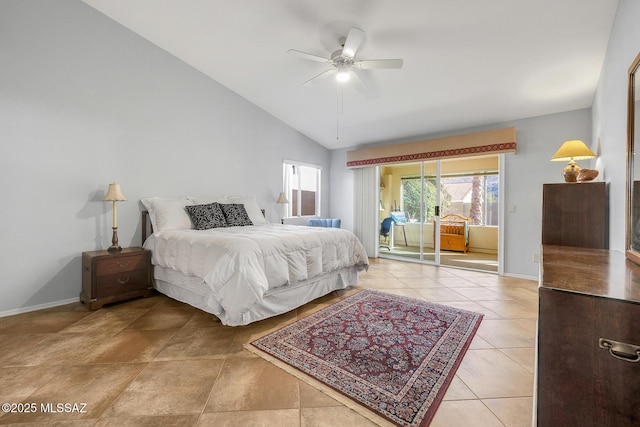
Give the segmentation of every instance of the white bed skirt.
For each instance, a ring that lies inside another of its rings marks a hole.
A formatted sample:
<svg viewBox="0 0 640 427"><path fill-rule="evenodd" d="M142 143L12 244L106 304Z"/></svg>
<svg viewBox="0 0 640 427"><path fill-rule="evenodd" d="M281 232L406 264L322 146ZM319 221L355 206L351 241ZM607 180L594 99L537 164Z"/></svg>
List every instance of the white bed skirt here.
<svg viewBox="0 0 640 427"><path fill-rule="evenodd" d="M335 290L343 289L358 283L358 271L364 270L365 266L356 266L339 270L326 275L292 285L282 286L267 292L262 300L251 308L251 310L238 316L228 316L222 307L211 296L210 288L203 280L196 277L184 275L178 271L155 265L154 270L154 286L156 290L174 299L185 303L217 316L227 326L240 326L271 317L290 311Z"/></svg>

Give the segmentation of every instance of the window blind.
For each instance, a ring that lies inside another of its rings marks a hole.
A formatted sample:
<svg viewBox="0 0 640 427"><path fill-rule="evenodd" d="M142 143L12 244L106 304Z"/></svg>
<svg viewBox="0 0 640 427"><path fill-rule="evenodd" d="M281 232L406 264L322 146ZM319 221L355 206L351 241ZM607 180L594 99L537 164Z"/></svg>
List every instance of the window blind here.
<svg viewBox="0 0 640 427"><path fill-rule="evenodd" d="M361 241L367 253L371 257L377 257L379 244L378 234L379 226L379 203L378 199L379 183L379 175L378 168L374 167L365 167L354 170L354 227L353 232Z"/></svg>

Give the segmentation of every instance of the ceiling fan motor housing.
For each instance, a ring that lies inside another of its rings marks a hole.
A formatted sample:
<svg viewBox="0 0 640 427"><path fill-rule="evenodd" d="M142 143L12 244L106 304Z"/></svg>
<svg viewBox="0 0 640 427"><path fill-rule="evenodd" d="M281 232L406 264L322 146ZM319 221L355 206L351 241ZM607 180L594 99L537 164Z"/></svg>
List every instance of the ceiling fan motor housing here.
<svg viewBox="0 0 640 427"><path fill-rule="evenodd" d="M331 62L335 67L339 68L348 68L353 66L355 62L353 57L344 56L341 49L332 53L331 58Z"/></svg>

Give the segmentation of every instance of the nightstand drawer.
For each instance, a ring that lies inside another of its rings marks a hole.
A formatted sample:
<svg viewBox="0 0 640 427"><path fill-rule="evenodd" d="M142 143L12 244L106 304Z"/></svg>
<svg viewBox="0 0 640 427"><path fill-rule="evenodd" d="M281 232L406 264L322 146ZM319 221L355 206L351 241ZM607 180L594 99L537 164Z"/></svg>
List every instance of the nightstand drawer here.
<svg viewBox="0 0 640 427"><path fill-rule="evenodd" d="M102 298L150 288L148 277L148 270L145 268L107 276L101 276L97 278L97 289L96 287L97 299Z"/></svg>
<svg viewBox="0 0 640 427"><path fill-rule="evenodd" d="M148 253L140 253L142 254L123 257L124 256L118 257L99 259L96 260L96 273L95 271L96 276L104 276L117 274L141 269L145 269L149 262Z"/></svg>

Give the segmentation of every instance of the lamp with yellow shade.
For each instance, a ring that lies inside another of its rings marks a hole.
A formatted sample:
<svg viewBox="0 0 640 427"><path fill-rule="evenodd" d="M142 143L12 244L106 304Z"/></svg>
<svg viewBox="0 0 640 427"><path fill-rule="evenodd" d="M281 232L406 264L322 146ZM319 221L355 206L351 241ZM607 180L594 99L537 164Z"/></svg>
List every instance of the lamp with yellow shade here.
<svg viewBox="0 0 640 427"><path fill-rule="evenodd" d="M563 169L562 174L565 182L574 182L578 181L578 176L581 169L576 163L577 160L586 160L595 158L597 156L580 140L566 140L552 157L550 161L564 161L568 162L567 166Z"/></svg>
<svg viewBox="0 0 640 427"><path fill-rule="evenodd" d="M107 250L111 252L118 252L122 250L118 243L117 228L117 201L125 201L127 200L121 191L119 184L113 183L109 185L108 190L106 195L104 196L103 201L113 201L113 227L112 245Z"/></svg>

